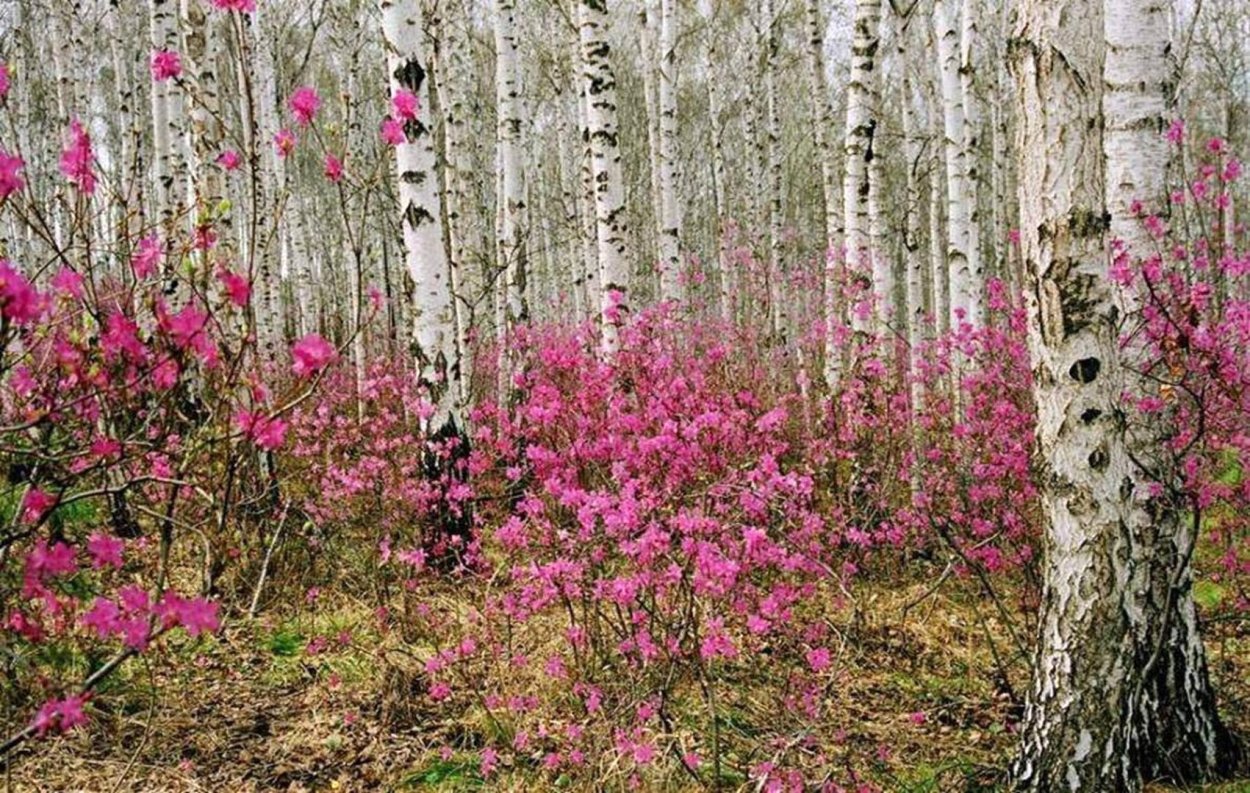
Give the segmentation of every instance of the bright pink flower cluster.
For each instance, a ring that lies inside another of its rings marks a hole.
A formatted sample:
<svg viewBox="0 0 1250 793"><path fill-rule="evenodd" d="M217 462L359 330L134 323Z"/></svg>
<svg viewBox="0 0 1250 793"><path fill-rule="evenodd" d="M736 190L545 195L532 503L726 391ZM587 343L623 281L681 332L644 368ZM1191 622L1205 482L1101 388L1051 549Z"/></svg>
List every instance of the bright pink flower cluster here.
<svg viewBox="0 0 1250 793"><path fill-rule="evenodd" d="M182 66L180 55L175 51L164 49L155 52L151 55L150 68L154 80L163 82L180 76L182 72Z"/></svg>

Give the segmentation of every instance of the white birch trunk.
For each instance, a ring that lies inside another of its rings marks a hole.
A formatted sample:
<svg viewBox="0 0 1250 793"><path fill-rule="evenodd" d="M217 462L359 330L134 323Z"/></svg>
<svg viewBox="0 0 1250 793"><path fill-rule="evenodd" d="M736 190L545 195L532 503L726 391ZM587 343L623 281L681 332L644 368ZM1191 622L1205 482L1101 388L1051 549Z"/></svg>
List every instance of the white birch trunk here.
<svg viewBox="0 0 1250 793"><path fill-rule="evenodd" d="M869 282L872 258L870 234L870 164L873 157L874 138L878 125L872 100L876 90L879 66L876 60L879 46L880 0L856 0L853 32L850 81L847 90L847 117L844 144L844 154L846 166L843 187L843 212L846 261L853 278L861 287L854 302L871 300L872 286ZM837 365L842 351L830 336L826 353L826 378L831 388L836 385ZM858 333L867 333L870 329L870 317L851 304L850 309L852 328Z"/></svg>
<svg viewBox="0 0 1250 793"><path fill-rule="evenodd" d="M660 0L659 72L658 89L659 118L660 202L660 269L661 300L681 300L685 297L682 276L681 245L682 213L677 184L679 178L678 147L676 34L678 26L676 0Z"/></svg>
<svg viewBox="0 0 1250 793"><path fill-rule="evenodd" d="M1162 416L1143 437L1121 408L1123 394L1144 395L1148 386L1133 373L1136 351L1120 343L1124 306L1108 274L1106 202L1126 180L1135 185L1161 180L1166 160L1120 161L1128 113L1161 134L1159 94L1169 74L1166 32L1152 26L1148 6L1108 0L1105 5L1071 0L1031 0L1018 10L1010 58L1016 79L1022 251L1029 270L1030 349L1033 360L1044 528L1044 587L1032 684L1023 720L1021 751L1013 769L1018 791L1137 791L1145 779L1168 778L1184 783L1209 781L1232 759L1231 744L1217 717L1192 601L1190 559L1196 535L1168 486L1173 483L1160 439ZM1151 479L1162 478L1163 493L1152 494ZM1109 45L1104 71L1104 22ZM1126 103L1124 91L1138 94Z"/></svg>
<svg viewBox="0 0 1250 793"><path fill-rule="evenodd" d="M434 140L429 127L420 118L405 125L405 142L395 147L399 200L407 267L414 283L413 308L413 352L417 361L419 383L428 391L436 410L426 427L435 432L462 432L464 427L458 400L460 371L456 355L456 329L449 268L443 241L439 207ZM419 0L380 0L383 38L391 93L406 89L418 97L423 108L429 108L429 88L424 64L422 18Z"/></svg>
<svg viewBox="0 0 1250 793"><path fill-rule="evenodd" d="M497 141L499 149L501 191L498 200L502 220L497 248L500 258L498 266L503 278L503 330L505 335L516 325L525 321L527 312L525 289L528 261L527 244L528 240L523 131L526 123L520 84L521 77L515 29L515 0L495 0Z"/></svg>
<svg viewBox="0 0 1250 793"><path fill-rule="evenodd" d="M603 353L610 358L619 348L619 329L628 310L628 265L626 257L624 190L618 135L616 83L610 60L609 19L606 0L580 0L579 13L582 59L587 98L587 117L595 193L596 224L600 273L600 298Z"/></svg>
<svg viewBox="0 0 1250 793"><path fill-rule="evenodd" d="M937 44L939 81L944 137L944 156L947 192L947 262L949 290L949 326L955 330L961 322L974 323L972 312L975 300L975 278L972 248L975 242L972 226L972 206L974 198L968 153L967 127L960 73L960 31L957 25L955 0L934 0L935 37Z"/></svg>
<svg viewBox="0 0 1250 793"><path fill-rule="evenodd" d="M770 294L769 298L773 339L783 345L788 331L789 302L791 297L785 286L786 275L783 271L782 250L783 238L781 136L777 81L779 40L778 35L778 22L773 0L762 0L761 7L762 22L765 27L764 71L765 86L767 153L767 188L769 243L768 276Z"/></svg>

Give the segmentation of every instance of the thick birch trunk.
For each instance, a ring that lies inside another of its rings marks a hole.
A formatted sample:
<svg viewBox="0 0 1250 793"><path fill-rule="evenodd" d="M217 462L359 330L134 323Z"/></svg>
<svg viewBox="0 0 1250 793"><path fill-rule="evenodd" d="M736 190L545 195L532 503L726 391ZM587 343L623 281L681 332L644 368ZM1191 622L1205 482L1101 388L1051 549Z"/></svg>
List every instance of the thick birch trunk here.
<svg viewBox="0 0 1250 793"><path fill-rule="evenodd" d="M1029 272L1030 348L1033 357L1044 514L1044 584L1038 648L1014 774L1020 791L1136 791L1145 779L1165 777L1184 782L1206 782L1227 767L1233 751L1217 715L1194 610L1190 560L1196 536L1181 499L1172 494L1159 427L1142 435L1128 424L1120 407L1123 394L1143 395L1148 387L1133 371L1137 350L1119 344L1125 306L1108 276L1106 201L1116 200L1123 184L1161 183L1166 160L1123 162L1122 137L1136 127L1157 129L1163 106L1157 96L1169 72L1164 39L1150 35L1149 10L1132 2L1097 4L1072 0L1034 0L1019 8L1010 58L1017 85L1022 250ZM1159 49L1152 54L1124 46L1149 42ZM1104 19L1110 44L1103 72ZM1138 92L1138 101L1124 103L1123 91ZM1154 481L1163 485L1161 496L1151 494ZM1124 111L1141 114L1130 124Z"/></svg>

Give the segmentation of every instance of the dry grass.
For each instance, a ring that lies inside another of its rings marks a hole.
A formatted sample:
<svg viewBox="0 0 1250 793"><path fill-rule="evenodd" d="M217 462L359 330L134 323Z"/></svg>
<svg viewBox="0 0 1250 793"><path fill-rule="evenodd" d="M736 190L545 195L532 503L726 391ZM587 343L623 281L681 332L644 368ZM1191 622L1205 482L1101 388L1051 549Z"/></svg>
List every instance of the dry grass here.
<svg viewBox="0 0 1250 793"><path fill-rule="evenodd" d="M193 662L154 659L152 670L160 696L154 702L143 666L129 668L124 690L131 712L98 713L89 731L62 741L32 743L22 752L6 780L14 791L239 791L481 790L472 753L439 758L440 747L464 745L464 735L482 730L471 713L452 720L421 707L421 675L416 666L385 662L387 642L358 634L356 651L306 658L292 634L332 633L338 625L366 621L364 609L344 607L312 624L234 625L218 641L199 645ZM1015 739L1008 726L1017 711L1009 690L1023 691L1026 674L992 605L969 584L952 582L903 613L927 592L927 581L908 586L861 583L856 607L841 611L835 625L843 640L839 675L828 689L825 712L831 715L815 735L833 771L853 769L885 791L997 790ZM1246 637L1229 634L1231 622L1212 631L1212 667L1224 699L1238 704L1231 721L1244 733L1250 726L1242 704L1249 689ZM552 786L520 768L505 768L487 787L492 790L541 790ZM776 712L775 704L763 693L743 698L746 719ZM986 636L992 637L1005 666L1008 685L1004 684ZM1250 782L1210 788L1211 793L1250 791ZM690 780L674 774L663 790L689 789Z"/></svg>

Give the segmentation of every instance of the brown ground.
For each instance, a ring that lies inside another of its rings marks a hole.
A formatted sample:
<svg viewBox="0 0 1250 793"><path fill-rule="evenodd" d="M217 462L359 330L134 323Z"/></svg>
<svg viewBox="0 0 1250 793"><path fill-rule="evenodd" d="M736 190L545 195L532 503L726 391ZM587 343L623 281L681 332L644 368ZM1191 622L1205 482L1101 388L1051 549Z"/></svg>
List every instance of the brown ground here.
<svg viewBox="0 0 1250 793"><path fill-rule="evenodd" d="M299 644L285 647L275 633L334 634L338 626L367 610L347 604L312 625L306 615L303 623L234 625L216 643L198 645L196 661L175 665L159 659L128 669L130 685L147 695L133 697L134 713L95 713L91 729L64 740L33 742L22 750L5 780L12 791L218 791L539 790L551 785L507 768L486 787L475 777L476 761L464 754L443 762L437 754L458 726L411 714L416 726L398 731L383 727L384 675L367 638L352 651L307 658ZM845 732L839 761L860 770L883 791L964 791L997 789L1014 740L1007 728L1014 707L1000 680L984 631L994 635L1000 656L1012 654L1006 632L989 604L975 597L970 588L953 582L904 613L904 606L925 596L927 585L887 588L866 583L859 594L859 616L847 615L844 683L832 688L830 713ZM1211 626L1212 668L1226 711L1242 734L1250 734L1246 702L1250 692L1250 633L1244 620L1229 620ZM1023 689L1023 668L1009 664L1010 687ZM1223 792L1250 791L1250 781L1210 789ZM924 711L926 723L915 725L908 714ZM671 790L683 789L688 779L674 776ZM892 749L886 760L876 754L882 744ZM159 697L151 697L151 680L158 680Z"/></svg>

